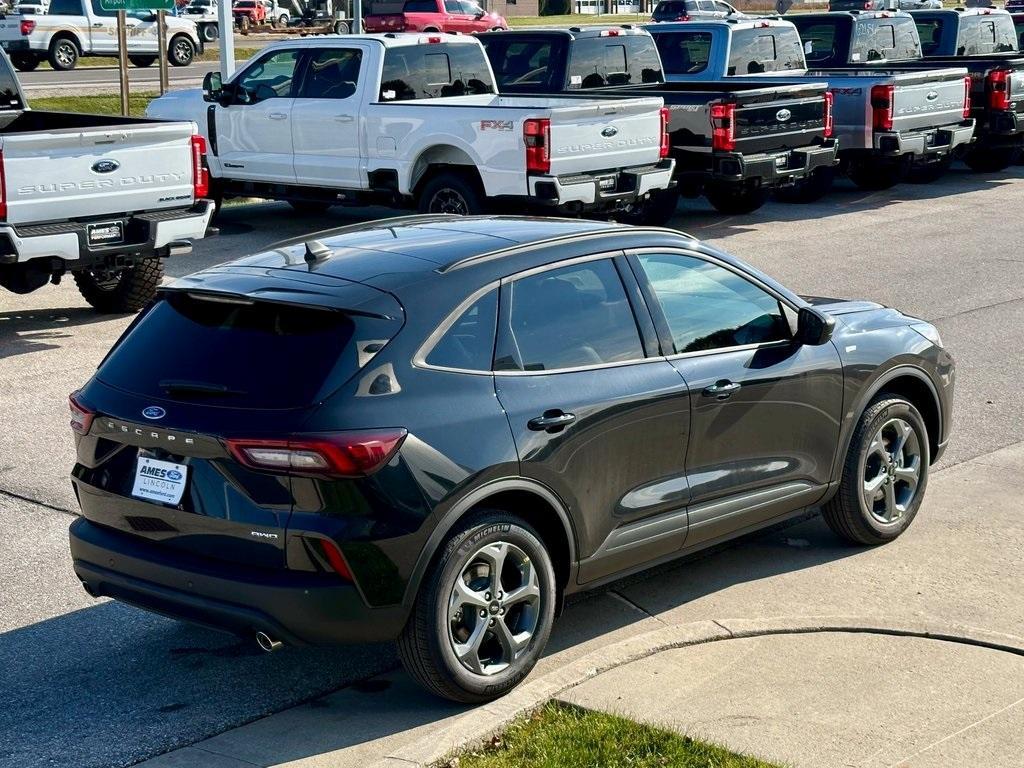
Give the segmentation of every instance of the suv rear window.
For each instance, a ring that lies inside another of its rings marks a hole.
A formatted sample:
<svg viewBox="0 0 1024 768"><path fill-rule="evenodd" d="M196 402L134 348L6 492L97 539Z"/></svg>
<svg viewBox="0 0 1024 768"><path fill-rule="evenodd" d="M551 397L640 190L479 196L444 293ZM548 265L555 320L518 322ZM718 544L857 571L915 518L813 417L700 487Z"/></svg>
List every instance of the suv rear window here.
<svg viewBox="0 0 1024 768"><path fill-rule="evenodd" d="M380 95L380 101L386 102L477 94L493 94L495 90L483 52L476 45L460 44L428 44L388 48L385 54Z"/></svg>
<svg viewBox="0 0 1024 768"><path fill-rule="evenodd" d="M583 89L632 84L664 82L660 58L652 38L646 35L623 35L615 37L598 37L577 39L572 46L569 67L569 87L573 89Z"/></svg>
<svg viewBox="0 0 1024 768"><path fill-rule="evenodd" d="M230 303L195 298L184 292L167 292L134 324L98 369L97 377L104 383L136 394L244 408L294 408L312 405L337 388L361 368L358 350L371 343L379 347L388 340L387 321L351 316L341 311L268 302Z"/></svg>

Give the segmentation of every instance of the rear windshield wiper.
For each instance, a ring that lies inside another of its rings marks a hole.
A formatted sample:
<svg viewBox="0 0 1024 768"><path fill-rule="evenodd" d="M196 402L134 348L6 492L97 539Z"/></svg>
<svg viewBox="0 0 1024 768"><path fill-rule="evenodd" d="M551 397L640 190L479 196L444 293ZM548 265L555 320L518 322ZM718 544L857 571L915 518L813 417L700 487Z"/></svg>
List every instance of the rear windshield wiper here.
<svg viewBox="0 0 1024 768"><path fill-rule="evenodd" d="M243 391L231 389L224 385L189 380L165 379L158 383L159 387L169 394L193 394L211 396L231 396L248 394Z"/></svg>

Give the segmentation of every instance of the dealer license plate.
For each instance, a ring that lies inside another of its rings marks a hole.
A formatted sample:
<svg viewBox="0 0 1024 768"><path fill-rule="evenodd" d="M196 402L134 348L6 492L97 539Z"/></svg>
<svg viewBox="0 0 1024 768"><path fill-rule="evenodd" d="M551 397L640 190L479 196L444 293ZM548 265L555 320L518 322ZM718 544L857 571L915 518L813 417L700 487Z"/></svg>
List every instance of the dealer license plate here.
<svg viewBox="0 0 1024 768"><path fill-rule="evenodd" d="M139 456L137 464L136 473L132 494L136 498L173 505L177 505L181 499L186 485L188 468L186 465Z"/></svg>
<svg viewBox="0 0 1024 768"><path fill-rule="evenodd" d="M120 221L90 224L87 229L88 243L91 246L99 246L119 244L124 243L124 223Z"/></svg>

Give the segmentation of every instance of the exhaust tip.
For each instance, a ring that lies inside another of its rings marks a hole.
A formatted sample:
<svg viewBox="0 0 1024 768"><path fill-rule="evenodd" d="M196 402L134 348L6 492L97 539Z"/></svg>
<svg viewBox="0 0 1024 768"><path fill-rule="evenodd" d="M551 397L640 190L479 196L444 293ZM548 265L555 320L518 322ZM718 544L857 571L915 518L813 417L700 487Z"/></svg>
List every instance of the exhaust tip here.
<svg viewBox="0 0 1024 768"><path fill-rule="evenodd" d="M277 651L283 646L283 642L279 640L275 640L265 633L261 631L256 633L256 640L260 648L267 653L271 653Z"/></svg>

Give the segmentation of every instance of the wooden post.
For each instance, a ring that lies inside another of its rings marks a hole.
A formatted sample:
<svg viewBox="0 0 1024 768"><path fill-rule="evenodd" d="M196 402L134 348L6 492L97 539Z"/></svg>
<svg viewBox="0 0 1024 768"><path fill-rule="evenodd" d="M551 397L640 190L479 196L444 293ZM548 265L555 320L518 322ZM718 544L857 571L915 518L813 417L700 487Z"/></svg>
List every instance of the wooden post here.
<svg viewBox="0 0 1024 768"><path fill-rule="evenodd" d="M158 45L159 53L158 57L159 67L160 93L162 96L169 90L169 83L167 39L166 14L166 10L158 10Z"/></svg>
<svg viewBox="0 0 1024 768"><path fill-rule="evenodd" d="M123 116L129 116L129 88L128 65L126 19L126 13L123 9L117 11L117 32L121 106L121 112Z"/></svg>

